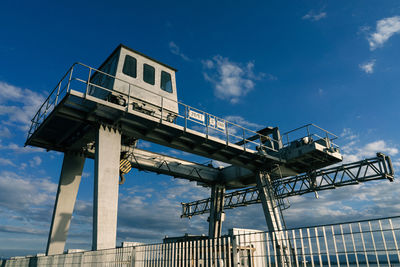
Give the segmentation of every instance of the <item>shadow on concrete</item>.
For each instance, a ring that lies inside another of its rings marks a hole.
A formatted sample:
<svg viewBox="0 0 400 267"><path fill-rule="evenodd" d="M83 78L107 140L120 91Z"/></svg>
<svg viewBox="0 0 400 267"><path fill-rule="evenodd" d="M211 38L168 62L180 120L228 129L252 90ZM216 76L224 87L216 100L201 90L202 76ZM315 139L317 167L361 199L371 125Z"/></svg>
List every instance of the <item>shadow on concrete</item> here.
<svg viewBox="0 0 400 267"><path fill-rule="evenodd" d="M28 265L23 264L25 265L23 266L32 267L37 267L38 265L38 258L36 257L30 257L29 260ZM1 265L0 267L12 266L16 266L15 264L15 260L9 259L11 260L5 260L1 261Z"/></svg>
<svg viewBox="0 0 400 267"><path fill-rule="evenodd" d="M32 267L37 267L38 261L37 257L33 257L29 259L29 265L27 266Z"/></svg>
<svg viewBox="0 0 400 267"><path fill-rule="evenodd" d="M72 213L60 213L58 217L59 219L55 225L54 222L51 226L48 242L46 252L46 254L49 253L50 245L54 246L51 250L52 255L53 254L62 254L64 250L65 245L72 215ZM53 237L51 237L51 236L52 231L53 233ZM53 227L57 227L54 230L53 229ZM62 248L60 250L60 243Z"/></svg>

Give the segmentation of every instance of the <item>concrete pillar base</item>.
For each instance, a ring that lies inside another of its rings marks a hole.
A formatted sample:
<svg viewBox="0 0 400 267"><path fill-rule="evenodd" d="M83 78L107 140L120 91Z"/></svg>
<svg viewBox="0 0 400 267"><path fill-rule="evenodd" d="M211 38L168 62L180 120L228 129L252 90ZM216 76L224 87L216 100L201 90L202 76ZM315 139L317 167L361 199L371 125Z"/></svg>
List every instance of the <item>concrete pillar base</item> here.
<svg viewBox="0 0 400 267"><path fill-rule="evenodd" d="M121 133L115 129L103 126L99 126L96 138L94 189L93 218L93 236L92 249L96 250L112 248L116 248L117 220L118 201L119 181L119 166L121 146Z"/></svg>
<svg viewBox="0 0 400 267"><path fill-rule="evenodd" d="M63 253L73 211L81 179L82 172L84 167L85 157L78 154L70 153L64 154L63 164L58 187L49 236L46 251L46 255L62 254Z"/></svg>

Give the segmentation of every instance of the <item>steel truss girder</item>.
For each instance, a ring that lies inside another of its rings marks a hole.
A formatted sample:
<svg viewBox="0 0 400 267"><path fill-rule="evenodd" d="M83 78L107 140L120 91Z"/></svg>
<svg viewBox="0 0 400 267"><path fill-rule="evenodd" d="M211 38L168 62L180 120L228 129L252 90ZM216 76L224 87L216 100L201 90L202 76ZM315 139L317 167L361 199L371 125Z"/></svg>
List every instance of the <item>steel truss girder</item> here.
<svg viewBox="0 0 400 267"><path fill-rule="evenodd" d="M390 157L378 152L376 157L321 170L313 171L297 176L273 180L272 185L274 189L275 198L279 200L292 196L325 190L332 189L343 186L351 185L374 180L387 179L393 182L394 176L394 171ZM257 203L261 203L257 186L226 193L225 198L224 209L230 209ZM210 208L210 198L187 203L182 203L182 213L181 217L191 217L195 215L203 214L209 212Z"/></svg>

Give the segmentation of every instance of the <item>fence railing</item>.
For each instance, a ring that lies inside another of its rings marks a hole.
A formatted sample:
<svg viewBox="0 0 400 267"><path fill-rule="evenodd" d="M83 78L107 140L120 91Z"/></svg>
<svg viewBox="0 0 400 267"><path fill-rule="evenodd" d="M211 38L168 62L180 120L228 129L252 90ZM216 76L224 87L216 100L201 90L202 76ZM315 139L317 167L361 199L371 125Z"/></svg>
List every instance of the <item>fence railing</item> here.
<svg viewBox="0 0 400 267"><path fill-rule="evenodd" d="M75 63L64 75L41 106L33 118L28 134L28 140L44 121L64 98L73 90L84 94L84 97L91 96L103 101L107 101L115 104L117 100L105 97L116 93L113 87L121 87L126 88L127 94L122 90L117 92L123 102L119 105L127 112L131 110L141 111L158 119L160 119L160 123L167 121L183 126L185 130L188 129L203 133L207 138L214 137L222 140L227 144L237 144L241 146L245 149L258 150L262 149L265 151L278 152L281 143L285 146L290 145L291 142L299 140L305 137L317 139L326 138L328 146L335 147L332 141L338 137L315 125L311 124L304 126L284 134L280 140L273 139L270 135L266 136L259 133L254 129L249 129L227 120L213 115L170 98L168 98L135 84L130 83L126 81L81 63ZM139 101L157 112L149 112L144 109L135 107ZM150 95L153 101L149 102L138 96L145 94ZM178 112L170 112L171 104L178 107Z"/></svg>
<svg viewBox="0 0 400 267"><path fill-rule="evenodd" d="M345 223L295 228L277 232L266 232L243 229L232 229L229 235L216 239L209 239L205 237L169 239L165 243L144 245L96 251L89 251L49 256L26 257L0 261L0 266L124 266L147 267L226 267L274 267L278 266L287 267L329 266L392 266L400 266L400 252L399 248L400 230L400 216L394 217Z"/></svg>

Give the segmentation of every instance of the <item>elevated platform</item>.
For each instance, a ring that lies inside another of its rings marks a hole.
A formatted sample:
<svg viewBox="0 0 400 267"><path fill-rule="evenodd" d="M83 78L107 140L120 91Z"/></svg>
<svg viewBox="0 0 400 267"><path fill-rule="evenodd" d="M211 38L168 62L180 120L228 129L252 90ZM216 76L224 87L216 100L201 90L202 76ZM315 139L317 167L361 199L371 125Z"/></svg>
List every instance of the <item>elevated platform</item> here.
<svg viewBox="0 0 400 267"><path fill-rule="evenodd" d="M245 128L179 102L179 112L174 119L166 118L163 105L164 99L160 96L158 113L150 113L131 105L122 104L108 99L102 99L89 94L91 88L96 86L96 90L113 91L91 83L91 74L99 71L83 64L78 63L73 65L61 80L34 117L25 146L29 145L62 152L69 151L79 151L85 153L92 147L95 139L95 131L99 125L106 125L121 131L123 145L130 145L134 139L141 139L245 168L251 170L272 170L279 164L281 176L288 176L327 166L343 160L339 151L332 143L333 138L325 130L326 138L309 138L307 142L302 139L293 138L291 142L287 134L287 143L281 146L283 140L275 140L269 136ZM128 99L133 97L126 95ZM113 80L117 78L110 76Z"/></svg>

